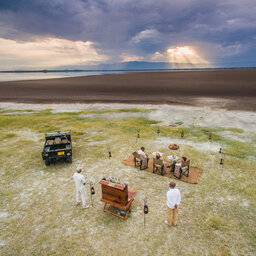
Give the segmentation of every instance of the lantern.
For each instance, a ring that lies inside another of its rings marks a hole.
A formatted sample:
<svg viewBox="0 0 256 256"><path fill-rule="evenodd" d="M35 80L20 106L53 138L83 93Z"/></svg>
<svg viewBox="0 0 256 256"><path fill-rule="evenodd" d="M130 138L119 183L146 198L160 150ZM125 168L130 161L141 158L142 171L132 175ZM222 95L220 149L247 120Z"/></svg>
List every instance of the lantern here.
<svg viewBox="0 0 256 256"><path fill-rule="evenodd" d="M93 186L91 186L91 195L94 195L95 194L95 190Z"/></svg>
<svg viewBox="0 0 256 256"><path fill-rule="evenodd" d="M144 214L148 214L149 210L147 205L144 205Z"/></svg>
<svg viewBox="0 0 256 256"><path fill-rule="evenodd" d="M93 184L91 181L90 183L91 197L91 205L93 208L93 200L92 196L95 194L95 190L93 186Z"/></svg>

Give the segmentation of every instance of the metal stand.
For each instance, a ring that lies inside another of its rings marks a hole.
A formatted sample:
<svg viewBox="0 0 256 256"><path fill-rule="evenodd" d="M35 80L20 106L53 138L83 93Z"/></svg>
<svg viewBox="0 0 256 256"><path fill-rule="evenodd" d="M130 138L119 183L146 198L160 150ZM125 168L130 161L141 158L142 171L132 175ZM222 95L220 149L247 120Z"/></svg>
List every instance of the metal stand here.
<svg viewBox="0 0 256 256"><path fill-rule="evenodd" d="M220 164L223 168L224 164L225 154L223 153L221 153L220 156Z"/></svg>
<svg viewBox="0 0 256 256"><path fill-rule="evenodd" d="M220 146L219 153L221 154L222 153L223 143L221 141Z"/></svg>

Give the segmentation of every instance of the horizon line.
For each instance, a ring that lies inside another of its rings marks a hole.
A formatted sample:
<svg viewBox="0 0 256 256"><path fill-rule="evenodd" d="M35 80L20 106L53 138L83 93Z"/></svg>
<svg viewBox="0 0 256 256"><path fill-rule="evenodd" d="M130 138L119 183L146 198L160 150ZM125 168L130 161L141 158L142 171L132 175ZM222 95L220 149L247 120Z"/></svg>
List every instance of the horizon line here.
<svg viewBox="0 0 256 256"><path fill-rule="evenodd" d="M146 69L148 68L142 69L93 69L58 69L54 70L50 69L30 70L0 70L0 73L52 73L57 72L55 73L62 72L104 72L123 71L176 71L181 70L179 71L194 70L210 70L229 69L255 69L256 67L256 66L249 66L247 67L219 67L199 68L172 68L166 69L156 68Z"/></svg>

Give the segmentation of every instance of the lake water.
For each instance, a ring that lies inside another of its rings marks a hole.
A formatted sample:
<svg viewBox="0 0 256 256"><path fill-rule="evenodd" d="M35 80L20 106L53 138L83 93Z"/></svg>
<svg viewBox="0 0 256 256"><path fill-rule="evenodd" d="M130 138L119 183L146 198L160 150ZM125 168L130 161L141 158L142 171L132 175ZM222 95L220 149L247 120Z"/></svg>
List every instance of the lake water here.
<svg viewBox="0 0 256 256"><path fill-rule="evenodd" d="M218 68L205 69L195 69L191 68L193 69L164 69L142 70L124 70L114 71L110 70L96 71L71 71L67 72L63 71L59 72L0 72L0 82L3 81L10 81L31 80L46 79L59 78L71 77L86 76L90 76L106 74L119 74L124 73L145 72L173 72L192 71L199 70L203 71L212 70L218 70Z"/></svg>
<svg viewBox="0 0 256 256"><path fill-rule="evenodd" d="M0 81L10 81L29 80L46 79L57 78L71 77L82 76L89 76L105 74L116 74L128 72L129 71L83 71L79 72L23 72L1 73L0 74Z"/></svg>

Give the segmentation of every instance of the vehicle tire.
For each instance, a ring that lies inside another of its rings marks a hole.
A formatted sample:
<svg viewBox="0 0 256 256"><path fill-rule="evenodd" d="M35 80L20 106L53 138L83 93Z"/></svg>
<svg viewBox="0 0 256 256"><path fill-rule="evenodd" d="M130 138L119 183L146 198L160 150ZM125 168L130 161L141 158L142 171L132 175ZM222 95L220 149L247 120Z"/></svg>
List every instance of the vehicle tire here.
<svg viewBox="0 0 256 256"><path fill-rule="evenodd" d="M67 158L67 162L70 163L72 163L72 158Z"/></svg>
<svg viewBox="0 0 256 256"><path fill-rule="evenodd" d="M49 160L45 160L45 165L48 166L50 165L50 161Z"/></svg>

